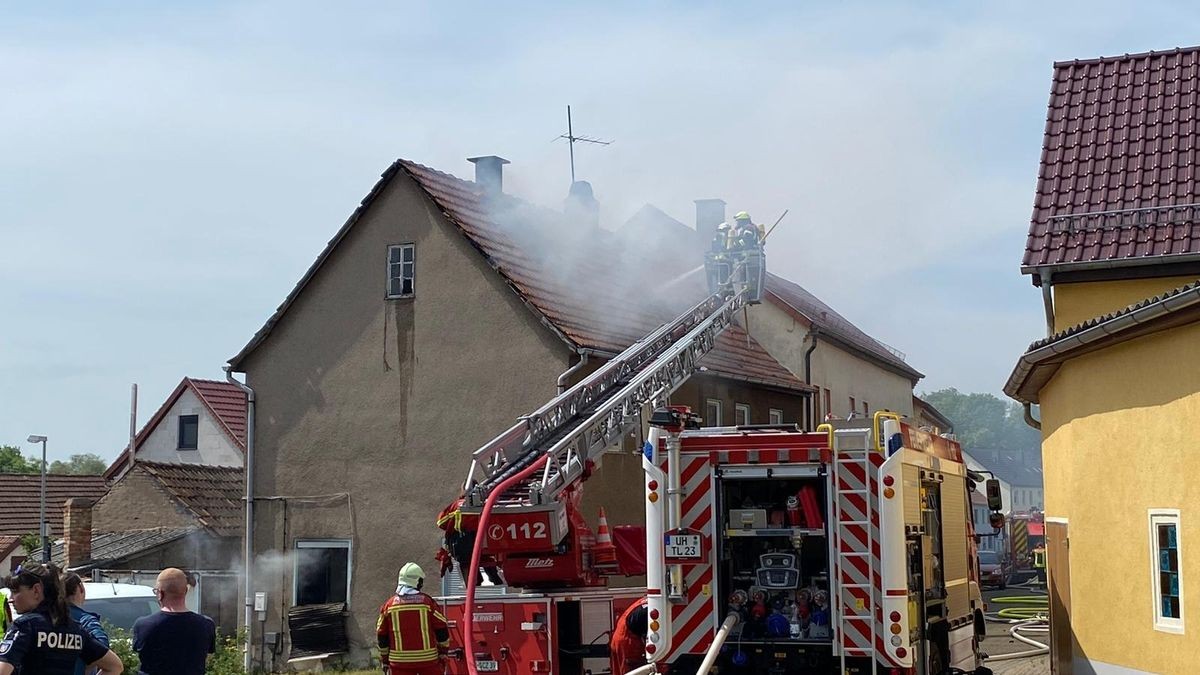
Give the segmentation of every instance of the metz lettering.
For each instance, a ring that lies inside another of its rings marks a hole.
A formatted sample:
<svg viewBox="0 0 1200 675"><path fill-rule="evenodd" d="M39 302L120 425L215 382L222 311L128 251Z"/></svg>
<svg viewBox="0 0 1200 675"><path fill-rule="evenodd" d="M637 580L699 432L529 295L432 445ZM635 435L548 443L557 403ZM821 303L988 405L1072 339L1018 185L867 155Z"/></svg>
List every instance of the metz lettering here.
<svg viewBox="0 0 1200 675"><path fill-rule="evenodd" d="M58 649L78 651L82 650L83 644L82 635L76 634L53 632L47 632L39 631L37 634L37 647L45 646L52 649Z"/></svg>

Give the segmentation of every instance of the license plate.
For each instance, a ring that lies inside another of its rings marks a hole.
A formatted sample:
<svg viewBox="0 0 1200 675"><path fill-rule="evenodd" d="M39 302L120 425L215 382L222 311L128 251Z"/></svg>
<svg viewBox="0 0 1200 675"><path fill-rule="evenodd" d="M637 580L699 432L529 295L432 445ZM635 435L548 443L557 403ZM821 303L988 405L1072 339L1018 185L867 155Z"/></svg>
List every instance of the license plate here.
<svg viewBox="0 0 1200 675"><path fill-rule="evenodd" d="M476 670L480 672L499 672L498 662L494 660L476 660Z"/></svg>
<svg viewBox="0 0 1200 675"><path fill-rule="evenodd" d="M666 543L665 556L669 558L701 559L701 536L697 534L688 534L686 535L671 535L666 538Z"/></svg>

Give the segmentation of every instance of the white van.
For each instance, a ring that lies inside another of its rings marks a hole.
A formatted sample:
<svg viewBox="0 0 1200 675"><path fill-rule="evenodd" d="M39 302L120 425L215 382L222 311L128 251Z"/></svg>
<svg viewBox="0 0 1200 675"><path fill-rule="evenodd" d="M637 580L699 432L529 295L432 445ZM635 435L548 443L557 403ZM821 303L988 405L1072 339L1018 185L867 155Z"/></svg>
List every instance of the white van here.
<svg viewBox="0 0 1200 675"><path fill-rule="evenodd" d="M102 622L130 631L138 618L149 615L160 610L152 587L132 584L100 582L84 582L86 599L83 608L100 616ZM0 589L0 594L5 602L9 602L9 589ZM18 615L10 602L10 610L14 618Z"/></svg>

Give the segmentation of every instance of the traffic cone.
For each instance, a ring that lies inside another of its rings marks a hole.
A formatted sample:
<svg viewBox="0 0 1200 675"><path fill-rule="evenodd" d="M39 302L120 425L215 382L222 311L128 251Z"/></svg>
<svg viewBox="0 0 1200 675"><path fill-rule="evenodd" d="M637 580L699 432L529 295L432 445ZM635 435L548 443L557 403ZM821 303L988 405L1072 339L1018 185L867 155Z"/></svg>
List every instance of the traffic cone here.
<svg viewBox="0 0 1200 675"><path fill-rule="evenodd" d="M615 567L617 560L617 551L612 539L604 508L601 506L599 517L595 546L593 553L596 566L604 568Z"/></svg>

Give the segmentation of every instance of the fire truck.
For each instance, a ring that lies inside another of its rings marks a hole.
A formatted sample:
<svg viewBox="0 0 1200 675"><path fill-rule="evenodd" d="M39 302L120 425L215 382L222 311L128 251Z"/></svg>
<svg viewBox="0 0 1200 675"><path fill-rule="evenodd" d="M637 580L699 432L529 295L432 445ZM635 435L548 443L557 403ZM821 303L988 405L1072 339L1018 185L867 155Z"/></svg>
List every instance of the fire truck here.
<svg viewBox="0 0 1200 675"><path fill-rule="evenodd" d="M707 263L711 296L642 340L475 452L461 498L438 519L466 579L466 594L442 598L457 651L448 668L455 674L479 673L583 675L610 672L607 639L617 617L633 602L647 602L646 666L628 672L779 674L783 673L933 675L965 673L988 675L979 646L985 632L969 494L983 477L968 471L956 442L910 427L893 412L801 430L795 424L702 429L697 415L667 401L745 304L758 302L762 287L762 251L747 251L739 258L711 255ZM608 451L632 435L641 437L645 523L623 531L625 547L614 547L604 525L594 533L580 512L581 491ZM480 593L477 570L503 578L505 592ZM645 578L645 587L613 588L607 582L622 575Z"/></svg>
<svg viewBox="0 0 1200 675"><path fill-rule="evenodd" d="M1038 509L1031 509L1025 512L1014 512L1009 517L1009 537L1011 558L1016 569L1021 570L1032 569L1031 552L1040 545L1044 545L1044 516Z"/></svg>

